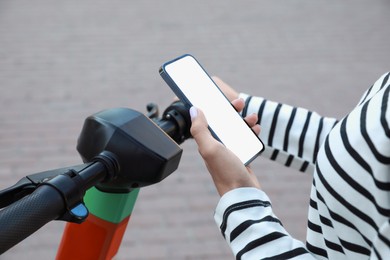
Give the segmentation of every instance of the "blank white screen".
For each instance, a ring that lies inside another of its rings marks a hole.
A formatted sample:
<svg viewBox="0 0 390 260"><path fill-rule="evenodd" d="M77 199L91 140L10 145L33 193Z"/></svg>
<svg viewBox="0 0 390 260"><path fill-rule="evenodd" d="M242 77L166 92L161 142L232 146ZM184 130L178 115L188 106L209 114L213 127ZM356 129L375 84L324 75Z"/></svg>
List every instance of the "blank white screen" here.
<svg viewBox="0 0 390 260"><path fill-rule="evenodd" d="M208 122L209 126L224 145L236 154L244 164L248 163L258 155L263 148L263 145L256 135L243 120L242 118L199 64L192 56L188 55L181 58L164 66L166 72L175 83L182 93L189 101L194 106L201 109L204 113ZM176 93L180 98L180 93ZM178 90L172 89L176 92Z"/></svg>

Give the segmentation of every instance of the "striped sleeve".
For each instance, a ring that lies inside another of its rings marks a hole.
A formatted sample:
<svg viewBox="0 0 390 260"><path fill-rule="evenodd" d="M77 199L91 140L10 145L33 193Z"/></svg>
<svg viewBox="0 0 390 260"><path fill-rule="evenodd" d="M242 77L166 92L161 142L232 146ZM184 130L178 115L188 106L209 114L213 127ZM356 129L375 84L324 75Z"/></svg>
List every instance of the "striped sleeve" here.
<svg viewBox="0 0 390 260"><path fill-rule="evenodd" d="M316 113L309 110L275 102L262 98L241 93L240 97L246 101L246 105L242 113L242 117L254 113L258 114L259 119L259 123L262 127L260 137L266 146L262 156L267 157L284 165L298 170L304 172L313 172L317 153L320 146L331 129L337 123L337 119L322 117Z"/></svg>
<svg viewBox="0 0 390 260"><path fill-rule="evenodd" d="M306 249L303 243L292 238L286 231L279 220L273 213L270 201L266 194L261 190L254 188L239 188L226 193L221 199L216 209L215 220L219 226L222 234L230 246L237 259L290 259L296 257L300 259L314 259Z"/></svg>
<svg viewBox="0 0 390 260"><path fill-rule="evenodd" d="M273 213L270 201L263 191L253 188L241 188L230 191L221 198L216 210L215 219L237 259L336 259L390 259L390 99L390 73L386 73L370 87L357 106L339 122L334 119L321 117L315 113L302 109L280 104L257 97L246 96L247 103L242 116L255 112L259 114L262 131L261 137L266 144L270 158L286 164L286 158L293 157L287 166L302 166L306 163L314 169L313 182L310 198L308 220L307 239L305 245L291 237L286 231L277 217Z"/></svg>
<svg viewBox="0 0 390 260"><path fill-rule="evenodd" d="M389 97L390 89L389 72L374 83L363 96L358 105L332 129L318 153L318 157L310 200L307 236L307 247L313 254L325 256L330 259L390 259L390 230L389 226L390 216L390 123Z"/></svg>

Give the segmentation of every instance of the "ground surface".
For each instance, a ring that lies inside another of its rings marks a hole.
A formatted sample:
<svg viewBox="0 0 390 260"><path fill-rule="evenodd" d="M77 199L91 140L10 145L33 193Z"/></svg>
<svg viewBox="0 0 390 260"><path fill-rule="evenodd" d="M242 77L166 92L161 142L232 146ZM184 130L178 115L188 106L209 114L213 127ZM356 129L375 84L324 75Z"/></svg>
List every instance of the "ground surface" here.
<svg viewBox="0 0 390 260"><path fill-rule="evenodd" d="M154 101L163 109L171 102L172 94L158 74L158 68L163 62L184 53L191 53L199 59L211 74L218 75L241 91L264 96L274 100L308 108L327 116L341 117L358 101L360 94L383 73L390 70L389 2L385 0L312 1L305 0L287 1L161 1L88 0L82 1L2 0L0 7L0 189L6 188L27 174L81 163L75 147L84 118L103 109L114 107L129 107L144 112L146 103ZM218 197L193 142L189 141L182 145L184 153L179 169L160 184L142 189L121 247L116 259L233 259L213 220L213 213ZM301 240L305 238L306 215L311 176L301 174L260 158L252 165L273 202L275 211L291 234ZM64 225L60 222L52 222L0 257L2 259L54 259Z"/></svg>

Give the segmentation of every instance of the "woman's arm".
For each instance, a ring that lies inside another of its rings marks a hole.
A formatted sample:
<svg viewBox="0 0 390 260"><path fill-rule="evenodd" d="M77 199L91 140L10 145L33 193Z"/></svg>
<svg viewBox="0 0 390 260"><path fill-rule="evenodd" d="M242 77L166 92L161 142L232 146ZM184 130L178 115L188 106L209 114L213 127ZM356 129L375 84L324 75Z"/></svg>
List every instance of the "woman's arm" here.
<svg viewBox="0 0 390 260"><path fill-rule="evenodd" d="M223 236L228 243L237 259L264 259L268 258L275 259L290 259L294 257L299 257L299 259L315 259L307 250L302 242L291 237L287 232L278 218L274 215L270 201L266 194L261 190L254 188L239 188L228 192L221 198L216 209L214 218L220 229Z"/></svg>
<svg viewBox="0 0 390 260"><path fill-rule="evenodd" d="M279 220L273 213L271 205L267 196L260 189L260 184L250 168L243 165L239 158L213 137L208 129L207 122L202 112L195 108L191 108L190 111L192 122L191 133L198 145L199 151L204 160L210 174L219 193L222 197L216 210L215 219L219 226L223 235L230 246L237 259L262 259L268 257L274 257L274 259L285 259L289 257L298 256L302 259L313 259L301 242L292 238L285 230ZM253 122L248 123L253 127Z"/></svg>
<svg viewBox="0 0 390 260"><path fill-rule="evenodd" d="M316 113L303 108L296 107L271 101L266 99L241 93L241 94L217 77L213 77L214 80L230 101L240 97L245 100L246 105L242 112L243 117L256 113L262 130L260 136L265 145L265 149L262 155L280 163L288 167L294 168L304 172L313 172L318 149L325 137L338 121L333 118L323 117Z"/></svg>
<svg viewBox="0 0 390 260"><path fill-rule="evenodd" d="M271 101L260 97L251 96L244 94L239 95L247 102L242 114L244 117L248 114L257 113L262 130L260 136L266 147L263 156L287 166L303 172L313 172L318 150L327 135L337 122L337 119L323 117L316 113L303 108L296 107Z"/></svg>

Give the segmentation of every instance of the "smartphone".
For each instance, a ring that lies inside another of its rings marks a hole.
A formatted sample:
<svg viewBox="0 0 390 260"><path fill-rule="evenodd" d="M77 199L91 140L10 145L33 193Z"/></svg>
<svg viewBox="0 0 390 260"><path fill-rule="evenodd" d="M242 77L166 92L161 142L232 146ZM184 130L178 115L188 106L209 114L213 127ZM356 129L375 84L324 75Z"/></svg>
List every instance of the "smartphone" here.
<svg viewBox="0 0 390 260"><path fill-rule="evenodd" d="M173 60L167 62L162 65L160 69L160 74L165 81L180 100L189 107L194 106L203 111L208 122L209 128L215 138L222 143L236 155L239 157L243 164L247 165L257 157L261 153L264 148L263 143L256 134L243 119L220 89L196 59L191 54L186 54Z"/></svg>

